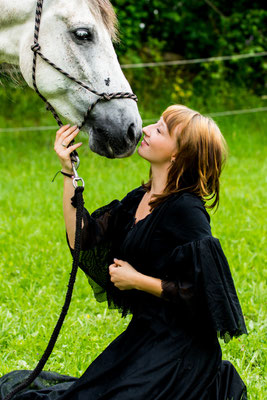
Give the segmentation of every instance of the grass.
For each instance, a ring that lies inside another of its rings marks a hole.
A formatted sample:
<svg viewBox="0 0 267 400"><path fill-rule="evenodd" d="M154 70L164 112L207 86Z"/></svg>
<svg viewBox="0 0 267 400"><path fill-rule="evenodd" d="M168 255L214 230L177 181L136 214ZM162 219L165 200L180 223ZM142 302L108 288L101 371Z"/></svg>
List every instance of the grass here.
<svg viewBox="0 0 267 400"><path fill-rule="evenodd" d="M1 349L0 376L15 369L33 369L44 350L61 309L71 268L71 256L67 247L62 209L62 198L63 176L58 176L53 184L52 179L60 165L53 148L55 132L14 132L0 134L1 165L0 198L0 245L1 249L0 272L0 345ZM266 311L264 307L266 274L264 268L265 236L264 217L266 213L265 205L266 155L266 113L222 117L216 119L226 138L229 148L229 158L221 179L221 203L217 213L211 214L213 235L219 238L229 262L249 333L233 340L228 344L221 343L223 358L231 361L247 385L250 399L265 400L264 378L266 371L266 362L264 352ZM83 271L79 271L69 312L57 343L44 369L75 376L81 375L92 361L126 328L131 318L122 319L116 310L108 310L106 303L96 303ZM84 144L79 151L81 162L79 173L85 180L85 204L90 212L116 198L121 198L148 176L148 164L136 154L126 159L108 160L90 152L84 135ZM0 127L38 124L55 125L53 119L41 109L42 104L34 98L33 104L29 104L31 97L27 95L23 105L19 96L10 98L12 103L8 115L8 98L4 103L4 112L0 118ZM150 118L148 114L143 113L143 118Z"/></svg>

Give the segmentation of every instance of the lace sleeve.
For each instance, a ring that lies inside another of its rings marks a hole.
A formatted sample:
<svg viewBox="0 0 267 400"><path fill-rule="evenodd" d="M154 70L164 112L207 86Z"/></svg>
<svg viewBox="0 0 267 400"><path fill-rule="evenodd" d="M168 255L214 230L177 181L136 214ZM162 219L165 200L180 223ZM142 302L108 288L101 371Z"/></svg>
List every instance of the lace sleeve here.
<svg viewBox="0 0 267 400"><path fill-rule="evenodd" d="M88 250L107 239L109 232L112 228L113 216L121 206L121 202L118 200L113 200L112 202L96 210L90 215L88 211L84 206L83 211L83 215L82 217L84 225L81 232L81 250L83 251ZM71 203L76 209L77 205L76 202L76 198L74 195L71 199ZM71 252L73 255L73 250L70 246L67 233L66 231L67 241Z"/></svg>
<svg viewBox="0 0 267 400"><path fill-rule="evenodd" d="M165 214L165 234L170 236L176 245L166 259L162 287L162 298L178 304L177 309L180 313L183 309L192 321L202 321L202 330L216 332L218 337L227 342L233 338L247 333L245 322L241 307L228 262L218 239L212 236L209 216L200 200L196 196L185 194L177 198L177 202Z"/></svg>
<svg viewBox="0 0 267 400"><path fill-rule="evenodd" d="M226 343L234 337L237 337L243 334L247 334L246 326L228 262L223 252L218 239L211 236L176 247L170 257L168 266L165 277L169 276L168 280L163 280L162 285L162 298L184 305L191 315L199 315L199 313L208 320L209 325Z"/></svg>
<svg viewBox="0 0 267 400"><path fill-rule="evenodd" d="M164 300L170 301L175 303L179 302L178 297L186 302L190 301L190 299L192 299L194 295L193 290L193 286L194 285L189 282L183 282L179 281L178 283L174 281L169 281L162 279L161 282L162 291L161 296Z"/></svg>
<svg viewBox="0 0 267 400"><path fill-rule="evenodd" d="M132 214L130 213L131 201L138 189L127 194L125 198L121 200L114 200L110 203L99 208L90 214L86 208L83 209L83 218L84 224L81 237L81 248L79 260L79 267L84 272L93 291L95 299L99 302L107 301L110 309L116 308L121 312L123 317L133 310L134 305L131 296L131 291L122 291L116 287L110 279L109 270L109 265L111 264L120 244L123 227L127 225ZM71 199L73 207L77 207L75 194ZM66 238L72 255L74 251L70 246L67 233L66 231Z"/></svg>
<svg viewBox="0 0 267 400"><path fill-rule="evenodd" d="M188 318L194 318L196 313L196 304L197 300L194 291L193 283L184 280L172 281L161 279L161 285L162 289L161 296L162 299L171 303L180 304L187 314Z"/></svg>
<svg viewBox="0 0 267 400"><path fill-rule="evenodd" d="M171 301L175 302L177 301L178 291L178 287L176 283L176 282L173 281L161 280L161 288L162 286L161 298L162 298L167 301Z"/></svg>

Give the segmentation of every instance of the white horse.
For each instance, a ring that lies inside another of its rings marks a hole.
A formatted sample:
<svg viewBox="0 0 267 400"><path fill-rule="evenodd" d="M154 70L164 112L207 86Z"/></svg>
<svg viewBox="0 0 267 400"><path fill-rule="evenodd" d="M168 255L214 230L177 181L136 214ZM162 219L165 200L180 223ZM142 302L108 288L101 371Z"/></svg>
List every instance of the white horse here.
<svg viewBox="0 0 267 400"><path fill-rule="evenodd" d="M116 17L109 0L44 0L39 37L39 43L43 54L52 62L99 93L104 92L131 92L130 86L121 70L112 42L116 37ZM129 156L133 153L140 138L142 129L141 120L136 103L133 99L114 99L107 102L100 101L92 110L83 128L89 135L89 146L92 151L109 158ZM32 77L32 66L33 54L32 50L35 16L36 0L0 0L0 62L18 65L25 80L29 86L33 88ZM89 105L95 101L97 97L63 75L37 56L36 80L38 88L56 110L71 123L79 126L85 115Z"/></svg>

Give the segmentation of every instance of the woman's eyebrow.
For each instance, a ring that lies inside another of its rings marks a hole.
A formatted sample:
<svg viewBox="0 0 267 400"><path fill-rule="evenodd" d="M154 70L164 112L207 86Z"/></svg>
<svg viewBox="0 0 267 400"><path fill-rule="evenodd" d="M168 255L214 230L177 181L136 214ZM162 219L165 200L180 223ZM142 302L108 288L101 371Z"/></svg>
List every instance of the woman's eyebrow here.
<svg viewBox="0 0 267 400"><path fill-rule="evenodd" d="M163 128L164 131L166 131L166 127L162 120L158 121L160 122L160 127Z"/></svg>

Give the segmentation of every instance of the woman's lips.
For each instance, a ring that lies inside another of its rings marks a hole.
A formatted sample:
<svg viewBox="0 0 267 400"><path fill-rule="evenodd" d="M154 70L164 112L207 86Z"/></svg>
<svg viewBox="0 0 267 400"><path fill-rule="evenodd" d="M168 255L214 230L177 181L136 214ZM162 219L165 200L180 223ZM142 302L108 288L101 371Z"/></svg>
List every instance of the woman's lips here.
<svg viewBox="0 0 267 400"><path fill-rule="evenodd" d="M142 144L144 144L148 146L150 145L145 141L144 137L141 143Z"/></svg>

